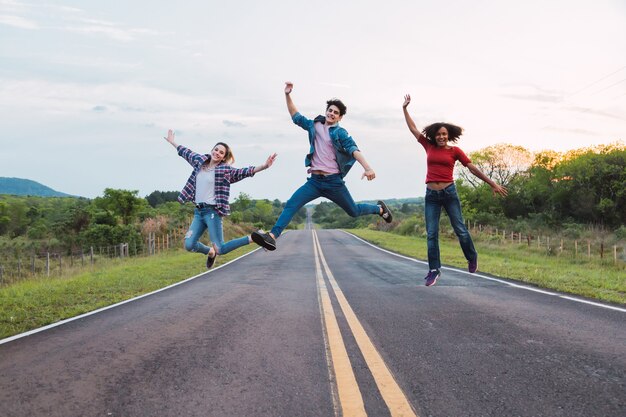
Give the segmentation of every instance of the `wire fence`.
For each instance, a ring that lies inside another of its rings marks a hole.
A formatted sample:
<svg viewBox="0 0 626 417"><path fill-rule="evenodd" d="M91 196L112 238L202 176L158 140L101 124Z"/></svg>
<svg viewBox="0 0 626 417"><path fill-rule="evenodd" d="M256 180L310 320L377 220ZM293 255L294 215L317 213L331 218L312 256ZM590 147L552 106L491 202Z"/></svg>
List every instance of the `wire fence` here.
<svg viewBox="0 0 626 417"><path fill-rule="evenodd" d="M42 277L64 276L79 272L114 259L123 260L131 257L152 256L171 249L182 247L187 228L180 227L172 230L167 233L160 233L152 232L143 237L142 242L128 243L106 246L92 246L69 251L59 250L55 251L33 252L27 255L17 254L0 253L0 286L10 284L27 278Z"/></svg>
<svg viewBox="0 0 626 417"><path fill-rule="evenodd" d="M525 232L502 229L495 227L482 225L468 221L467 226L471 233L479 239L486 240L500 244L505 244L522 246L533 252L543 253L550 256L568 257L579 260L600 261L604 263L611 263L622 266L626 265L626 244L622 241L607 239L601 234L591 238L573 238L555 234L548 234L536 232Z"/></svg>

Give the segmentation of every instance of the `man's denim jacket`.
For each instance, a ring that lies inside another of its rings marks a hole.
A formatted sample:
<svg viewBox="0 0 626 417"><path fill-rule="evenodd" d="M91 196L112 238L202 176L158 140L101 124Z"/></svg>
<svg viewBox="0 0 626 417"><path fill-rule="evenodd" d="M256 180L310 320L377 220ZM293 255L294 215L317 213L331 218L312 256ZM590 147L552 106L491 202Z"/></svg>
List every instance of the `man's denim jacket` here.
<svg viewBox="0 0 626 417"><path fill-rule="evenodd" d="M353 152L359 150L355 142L345 129L336 124L328 129L332 143L335 149L336 160L339 168L342 179L353 166L356 160L353 156ZM325 117L320 115L313 120L308 119L298 112L293 115L292 119L295 124L308 131L309 136L310 150L305 159L305 166L311 166L311 161L315 148L315 132L314 123L317 122L325 123Z"/></svg>

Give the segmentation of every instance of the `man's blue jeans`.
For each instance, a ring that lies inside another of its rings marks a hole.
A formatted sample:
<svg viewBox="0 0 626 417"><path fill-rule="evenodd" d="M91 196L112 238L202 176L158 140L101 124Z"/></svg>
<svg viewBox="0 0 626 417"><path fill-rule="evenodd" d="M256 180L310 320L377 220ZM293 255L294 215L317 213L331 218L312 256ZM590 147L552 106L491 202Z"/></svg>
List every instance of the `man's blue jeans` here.
<svg viewBox="0 0 626 417"><path fill-rule="evenodd" d="M457 236L466 259L469 261L477 259L477 253L468 230L465 225L462 215L460 201L457 194L455 184L451 185L442 190L436 191L427 188L425 198L425 218L427 233L428 260L430 269L439 269L441 266L439 246L439 223L442 207L446 210L452 226Z"/></svg>
<svg viewBox="0 0 626 417"><path fill-rule="evenodd" d="M227 253L242 246L249 244L248 236L246 236L224 243L223 232L222 219L214 208L210 207L200 209L196 208L194 211L194 217L191 225L185 237L185 248L187 251L198 252L208 255L211 248L198 241L206 229L208 229L210 238L217 248L218 254L222 255Z"/></svg>
<svg viewBox="0 0 626 417"><path fill-rule="evenodd" d="M356 204L350 194L343 180L339 174L327 175L328 176L311 174L306 183L297 190L287 202L285 207L271 231L271 233L277 238L287 226L299 209L311 201L320 197L324 197L332 201L341 207L349 216L354 217L371 214L380 214L380 209L378 205L370 204Z"/></svg>

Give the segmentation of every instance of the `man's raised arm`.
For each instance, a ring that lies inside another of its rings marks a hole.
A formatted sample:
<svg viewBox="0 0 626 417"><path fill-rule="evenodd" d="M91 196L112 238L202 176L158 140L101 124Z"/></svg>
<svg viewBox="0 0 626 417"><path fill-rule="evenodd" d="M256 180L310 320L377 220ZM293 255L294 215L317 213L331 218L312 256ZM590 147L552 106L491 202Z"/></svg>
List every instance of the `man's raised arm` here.
<svg viewBox="0 0 626 417"><path fill-rule="evenodd" d="M298 111L293 102L290 96L290 94L293 88L293 83L289 81L285 83L285 89L284 89L286 100L288 110L292 118Z"/></svg>

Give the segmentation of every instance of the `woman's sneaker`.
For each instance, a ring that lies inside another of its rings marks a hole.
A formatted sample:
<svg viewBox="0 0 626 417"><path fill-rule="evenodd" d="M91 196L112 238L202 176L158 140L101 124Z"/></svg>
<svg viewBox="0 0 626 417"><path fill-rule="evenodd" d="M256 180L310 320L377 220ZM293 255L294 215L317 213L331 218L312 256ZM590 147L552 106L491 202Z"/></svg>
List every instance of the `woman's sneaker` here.
<svg viewBox="0 0 626 417"><path fill-rule="evenodd" d="M392 215L390 211L384 202L379 200L377 203L381 208L383 213L379 214L387 223L391 223L392 221Z"/></svg>
<svg viewBox="0 0 626 417"><path fill-rule="evenodd" d="M253 241L267 250L272 251L276 249L276 242L274 238L268 233L264 232L260 230L252 233L251 237Z"/></svg>
<svg viewBox="0 0 626 417"><path fill-rule="evenodd" d="M217 253L214 253L216 254L212 257L209 255L207 255L207 259L206 264L207 269L211 269L214 264L217 256Z"/></svg>
<svg viewBox="0 0 626 417"><path fill-rule="evenodd" d="M426 280L425 285L429 287L434 285L441 274L439 270L434 270L436 271L429 271L425 279Z"/></svg>
<svg viewBox="0 0 626 417"><path fill-rule="evenodd" d="M477 270L477 259L475 259L471 261L468 261L468 269L470 273L475 273Z"/></svg>

